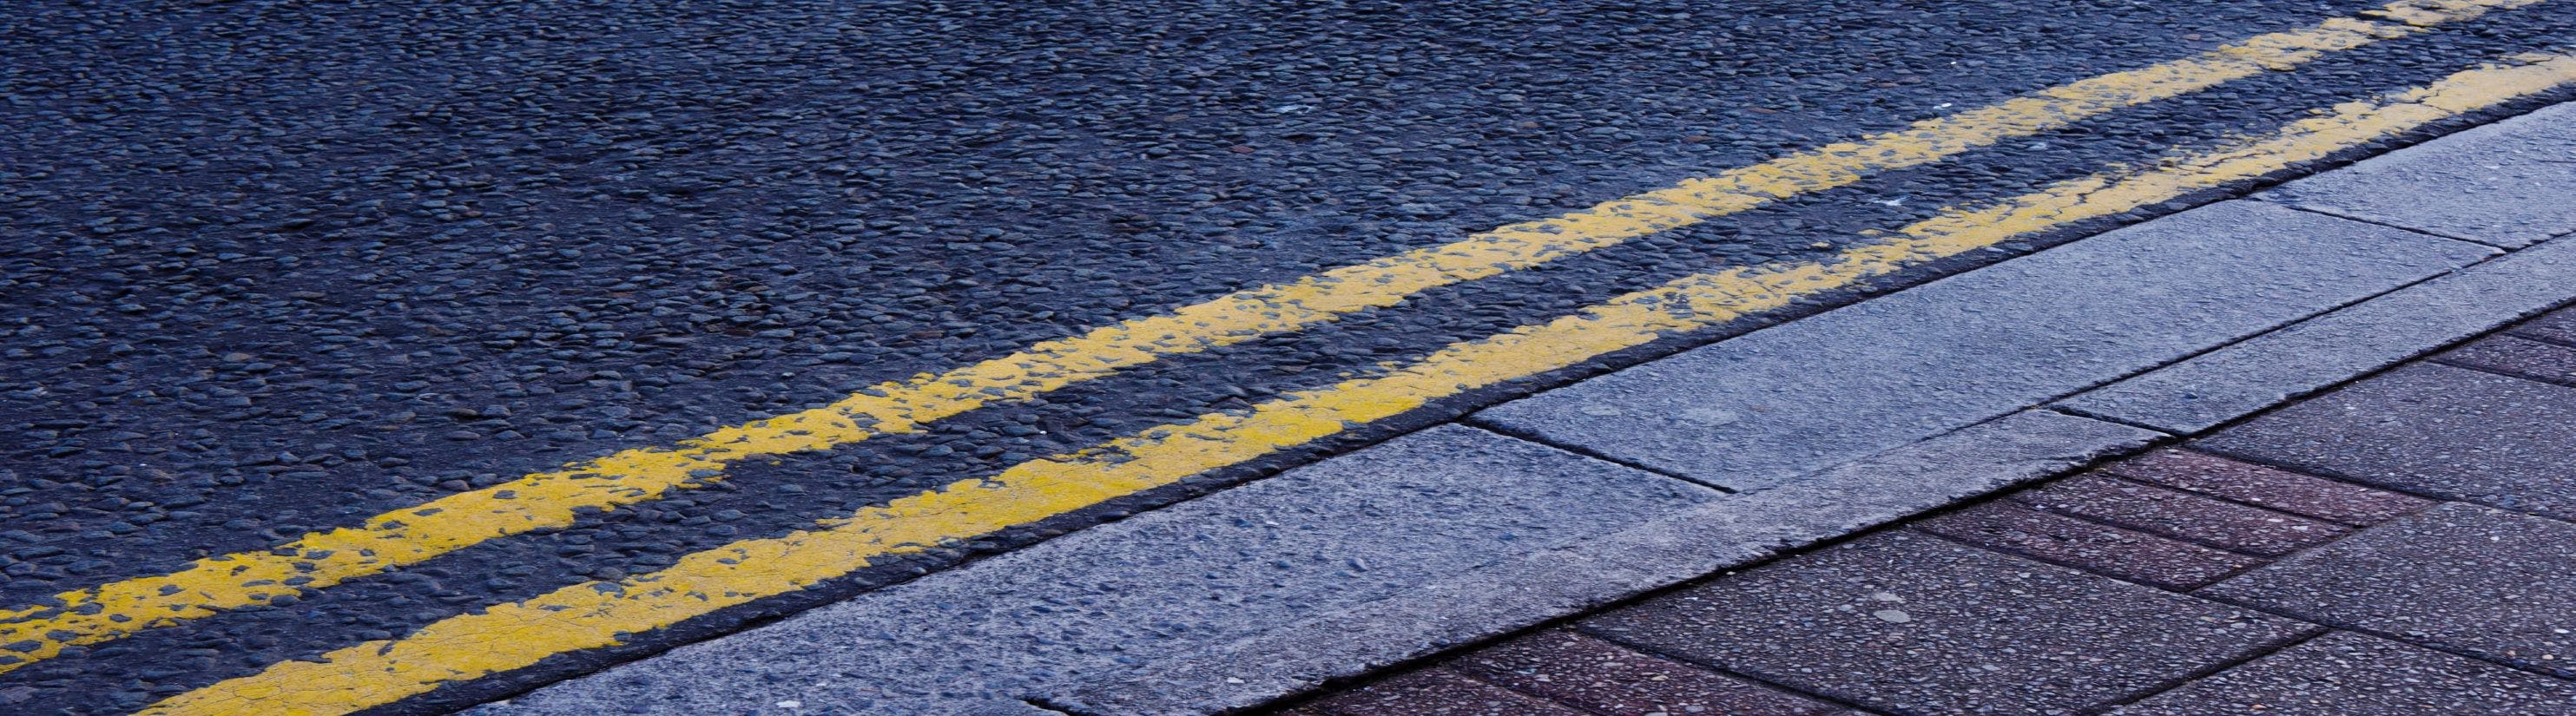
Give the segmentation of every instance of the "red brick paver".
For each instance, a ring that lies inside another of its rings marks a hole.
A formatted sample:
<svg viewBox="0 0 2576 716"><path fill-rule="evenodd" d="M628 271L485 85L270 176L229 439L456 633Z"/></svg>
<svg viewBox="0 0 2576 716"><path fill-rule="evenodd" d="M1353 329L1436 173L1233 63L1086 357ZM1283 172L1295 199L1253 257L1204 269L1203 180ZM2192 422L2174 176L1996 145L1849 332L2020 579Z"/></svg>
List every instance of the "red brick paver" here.
<svg viewBox="0 0 2576 716"><path fill-rule="evenodd" d="M2440 363L2562 384L2576 385L2576 348L2507 335L2481 340L2454 350L2440 357Z"/></svg>
<svg viewBox="0 0 2576 716"><path fill-rule="evenodd" d="M2036 511L2012 501L1996 501L1918 523L1915 528L1969 544L2074 567L2122 579L2174 589L2191 590L2263 562L2257 558L2078 519Z"/></svg>
<svg viewBox="0 0 2576 716"><path fill-rule="evenodd" d="M2221 603L2124 582L1898 530L1766 566L1582 621L1579 629L1623 644L1713 666L1879 711L1920 714L2073 712L2107 705L2274 648L2317 631L2313 626Z"/></svg>
<svg viewBox="0 0 2576 716"><path fill-rule="evenodd" d="M2475 705L2485 716L2560 716L2576 712L2576 682L2555 680L2471 659L2341 631L2294 647L2114 712L2122 716L2209 716L2231 714L2271 716L2421 716L2456 712L2460 705Z"/></svg>
<svg viewBox="0 0 2576 716"><path fill-rule="evenodd" d="M2561 310L2527 322L2510 330L2510 334L2523 337L2553 342L2563 345L2576 346L2576 311Z"/></svg>
<svg viewBox="0 0 2576 716"><path fill-rule="evenodd" d="M2392 492L2266 467L2183 449L2164 449L2105 467L2105 471L2139 482L2198 493L2353 526L2377 524L2424 508L2431 501Z"/></svg>
<svg viewBox="0 0 2576 716"><path fill-rule="evenodd" d="M2271 510L2133 482L2097 473L2058 482L2039 489L2016 494L2013 498L2039 510L2089 519L2145 532L2256 555L2275 556L2338 538L2350 531L2341 526Z"/></svg>
<svg viewBox="0 0 2576 716"><path fill-rule="evenodd" d="M1407 674L1315 703L1310 708L1335 716L1585 716L1583 711L1517 692L1448 670L1434 668Z"/></svg>
<svg viewBox="0 0 2576 716"><path fill-rule="evenodd" d="M1783 693L1691 665L1650 655L1570 631L1550 631L1514 640L1456 659L1447 666L1510 687L1609 716L1648 716L1652 714L1742 714L1819 715L1839 711L1839 707Z"/></svg>

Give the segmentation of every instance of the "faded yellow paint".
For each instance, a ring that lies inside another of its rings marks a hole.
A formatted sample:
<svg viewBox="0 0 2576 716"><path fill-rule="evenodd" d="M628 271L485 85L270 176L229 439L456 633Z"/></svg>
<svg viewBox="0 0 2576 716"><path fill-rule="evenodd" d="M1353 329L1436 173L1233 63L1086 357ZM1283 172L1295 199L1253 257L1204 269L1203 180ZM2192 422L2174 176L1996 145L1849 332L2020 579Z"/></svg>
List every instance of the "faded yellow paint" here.
<svg viewBox="0 0 2576 716"><path fill-rule="evenodd" d="M0 644L33 644L28 651L0 652L0 673L55 655L66 646L99 642L415 563L495 538L570 525L581 510L616 508L714 482L733 462L836 447L884 434L900 433L995 402L1024 399L1175 354L1197 352L1322 323L1352 312L1394 305L1423 290L1500 274L1758 206L1777 199L1846 185L1874 172L1924 164L1999 140L2053 129L2114 110L2169 98L2439 24L2543 0L2407 0L2380 11L2406 25L2335 18L2311 27L2262 35L2194 57L2096 77L1855 141L1839 143L1602 204L1554 218L1511 225L1464 239L1263 287L1030 347L1021 352L943 373L882 384L831 405L730 427L668 447L634 449L372 517L358 526L311 533L281 546L196 560L187 569L56 594L55 603L0 610Z"/></svg>
<svg viewBox="0 0 2576 716"><path fill-rule="evenodd" d="M2482 0L2399 0L2383 7L2363 12L2365 16L2385 18L2420 27L2428 27L2461 19L2464 12L2473 17L2488 10L2518 7L2536 3L2526 2L2503 5L2487 3Z"/></svg>
<svg viewBox="0 0 2576 716"><path fill-rule="evenodd" d="M1849 250L1829 261L1700 273L1597 305L1581 313L1450 347L1404 367L1185 423L1155 428L1075 454L1021 463L993 477L961 481L782 537L745 540L685 557L668 569L619 581L577 584L530 600L439 621L401 639L369 642L331 652L321 661L288 662L169 699L144 712L163 715L340 714L379 705L456 681L522 668L550 655L617 644L621 638L764 597L796 591L882 559L1054 516L1319 439L1467 391L1560 368L1589 358L1786 305L1792 300L2078 220L2114 214L2230 182L2261 176L2441 119L2576 81L2576 56L2522 56L2516 66L2490 66L2459 73L2430 86L2368 102L2348 103L2269 135L2202 152L2174 155L2150 171L2090 176L1990 206L1953 210L1896 231L1889 240Z"/></svg>

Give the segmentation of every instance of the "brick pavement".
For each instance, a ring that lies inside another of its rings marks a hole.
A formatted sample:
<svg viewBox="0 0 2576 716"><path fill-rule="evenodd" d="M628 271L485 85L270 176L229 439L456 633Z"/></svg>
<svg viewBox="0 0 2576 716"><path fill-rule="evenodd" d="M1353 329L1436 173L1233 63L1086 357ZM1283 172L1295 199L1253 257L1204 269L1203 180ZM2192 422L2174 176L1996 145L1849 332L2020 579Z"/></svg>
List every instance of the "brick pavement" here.
<svg viewBox="0 0 2576 716"><path fill-rule="evenodd" d="M1278 713L1300 716L1434 714L1646 716L1656 714L2576 714L2576 522L2576 400L2576 308L2568 308L2192 440L1545 627L1291 705Z"/></svg>

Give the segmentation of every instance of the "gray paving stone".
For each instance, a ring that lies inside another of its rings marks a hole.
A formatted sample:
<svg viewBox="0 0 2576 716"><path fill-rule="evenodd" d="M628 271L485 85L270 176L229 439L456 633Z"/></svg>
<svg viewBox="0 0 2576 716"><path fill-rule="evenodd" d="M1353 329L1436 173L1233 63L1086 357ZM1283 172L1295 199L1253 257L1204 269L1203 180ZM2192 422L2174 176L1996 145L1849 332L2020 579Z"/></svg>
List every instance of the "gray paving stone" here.
<svg viewBox="0 0 2576 716"><path fill-rule="evenodd" d="M1087 711L1082 704L1055 700L1083 685L1127 679L1141 664L1170 662L1200 649L1372 603L1411 600L1450 575L1498 560L1606 535L1722 496L1707 488L1467 428L1447 425L1216 494L1094 528L590 676L553 685L488 710L489 714L728 713L788 699L834 713L951 713L966 704L1044 697L1053 705ZM1229 686L1220 680L1191 686L1170 711L1106 709L1123 715L1214 711L1204 698ZM1387 663L1368 643L1346 643L1336 662L1353 669ZM1224 663L1223 673L1254 679L1282 660ZM1416 613L1413 619L1451 619L1468 628L1506 614Z"/></svg>
<svg viewBox="0 0 2576 716"><path fill-rule="evenodd" d="M2285 204L2510 248L2576 231L2576 104L2561 104L2503 122L2494 123L2286 185L2262 196Z"/></svg>
<svg viewBox="0 0 2576 716"><path fill-rule="evenodd" d="M1755 569L1585 621L1580 628L1597 636L1889 713L1922 714L2072 712L2119 702L2313 631L2312 626L2247 610L1904 532L1891 532Z"/></svg>
<svg viewBox="0 0 2576 716"><path fill-rule="evenodd" d="M2559 240L2532 247L2105 387L2069 398L2059 404L2080 412L2182 433L2198 432L2285 401L2406 360L2576 298L2576 240Z"/></svg>
<svg viewBox="0 0 2576 716"><path fill-rule="evenodd" d="M1756 489L1780 484L1808 472L2019 410L2451 269L2488 253L2468 244L2250 202L2229 202L2175 215L1762 331L1486 410L1478 420L1730 488Z"/></svg>
<svg viewBox="0 0 2576 716"><path fill-rule="evenodd" d="M2576 678L2576 524L2467 504L2449 503L2363 531L2337 543L2288 558L2206 588L2201 593L2314 621L2493 660L2563 677Z"/></svg>
<svg viewBox="0 0 2576 716"><path fill-rule="evenodd" d="M2200 449L2397 490L2576 519L2576 388L2433 364L2418 363L2285 408L2198 442Z"/></svg>
<svg viewBox="0 0 2576 716"><path fill-rule="evenodd" d="M2112 712L2120 716L2208 716L2214 714L2262 714L2268 716L2418 716L2428 714L2476 714L2496 716L2565 716L2576 713L2576 685L2475 660L2347 632L2334 632Z"/></svg>
<svg viewBox="0 0 2576 716"><path fill-rule="evenodd" d="M1806 481L1769 490L1727 496L1603 538L1521 555L1423 586L1406 601L1391 600L1319 616L1297 627L1277 629L1189 656L1139 666L1133 677L1086 688L1078 700L1102 713L1155 713L1216 697L1238 707L1259 704L1271 695L1300 691L1328 678L1355 675L1368 666L1438 651L1503 631L1496 623L1518 617L1517 627L1598 607L1619 599L1878 525L1966 498L2061 473L2108 455L2131 451L2161 437L2160 433L2042 410L2028 411L1832 468ZM1231 684L1242 663L1270 664L1273 668Z"/></svg>

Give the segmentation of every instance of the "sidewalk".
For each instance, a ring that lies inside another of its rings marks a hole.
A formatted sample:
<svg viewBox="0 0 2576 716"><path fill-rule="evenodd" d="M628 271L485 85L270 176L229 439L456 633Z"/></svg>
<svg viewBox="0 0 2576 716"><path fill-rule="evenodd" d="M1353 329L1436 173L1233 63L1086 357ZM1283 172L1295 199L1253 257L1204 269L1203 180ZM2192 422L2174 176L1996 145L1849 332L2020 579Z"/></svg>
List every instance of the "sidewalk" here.
<svg viewBox="0 0 2576 716"><path fill-rule="evenodd" d="M2565 309L2192 441L1922 518L1505 640L1283 711L1298 716L1765 714L2545 714L2576 714L2576 371L2576 309Z"/></svg>
<svg viewBox="0 0 2576 716"><path fill-rule="evenodd" d="M2559 271L2504 269L2479 280L2473 271L2421 283L2051 403L2059 410L2184 436L2184 443L1875 529L1431 661L1278 712L1302 716L1422 714L2397 714L2576 714L2576 350L2576 308L2563 309L2284 407L2266 408L2449 344L2468 315L2507 315L2562 301L2576 280ZM2536 246L2571 228L2568 125L2524 121L2512 141L2465 135L2289 185L2256 198L2311 213L2513 250ZM1594 403L1655 404L1649 415L1684 414L1716 384L1783 382L1759 368L1683 357L1485 412L1477 422L1683 474L1746 474L1740 456L1770 448L1713 430L1659 430L1652 418L1575 419ZM1873 427L1797 425L1803 441ZM2485 265L2502 268L2540 255L2508 255ZM2041 340L2030 361L2059 346Z"/></svg>

